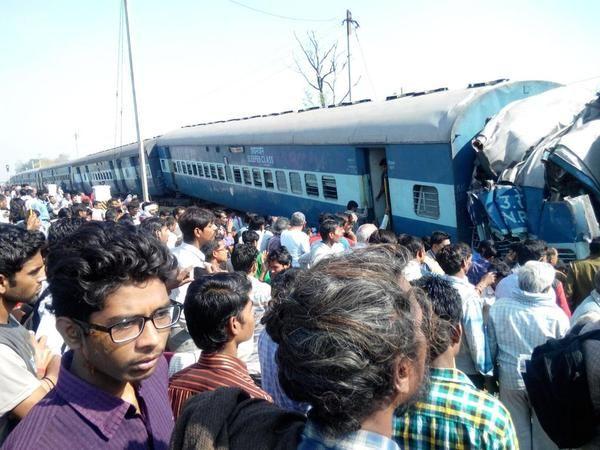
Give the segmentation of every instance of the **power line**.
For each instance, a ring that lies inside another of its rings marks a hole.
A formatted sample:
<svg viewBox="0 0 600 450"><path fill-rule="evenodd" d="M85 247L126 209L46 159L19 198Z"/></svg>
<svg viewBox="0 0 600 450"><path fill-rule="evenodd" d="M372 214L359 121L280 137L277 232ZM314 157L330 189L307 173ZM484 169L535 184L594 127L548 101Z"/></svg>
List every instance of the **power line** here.
<svg viewBox="0 0 600 450"><path fill-rule="evenodd" d="M368 80L374 95L374 97L377 97L377 92L370 76L367 66L367 62L361 45L359 39L358 34L356 29L355 31L355 36L360 51L364 69Z"/></svg>
<svg viewBox="0 0 600 450"><path fill-rule="evenodd" d="M273 17L286 20L298 21L309 22L329 22L337 20L336 18L326 19L319 19L301 18L281 15L262 10L242 3L235 0L229 0L229 2L253 11L256 12Z"/></svg>

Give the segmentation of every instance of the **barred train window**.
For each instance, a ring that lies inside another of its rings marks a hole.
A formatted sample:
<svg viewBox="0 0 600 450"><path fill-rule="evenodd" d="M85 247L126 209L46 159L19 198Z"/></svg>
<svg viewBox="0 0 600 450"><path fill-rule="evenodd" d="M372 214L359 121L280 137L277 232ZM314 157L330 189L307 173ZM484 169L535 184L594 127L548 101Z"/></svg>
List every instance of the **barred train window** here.
<svg viewBox="0 0 600 450"><path fill-rule="evenodd" d="M322 176L323 194L325 198L334 199L338 199L336 181L335 177L331 176Z"/></svg>
<svg viewBox="0 0 600 450"><path fill-rule="evenodd" d="M202 164L197 164L198 173L200 177L205 177L205 176Z"/></svg>
<svg viewBox="0 0 600 450"><path fill-rule="evenodd" d="M287 192L287 182L285 172L284 172L280 170L276 170L275 172L277 187L278 190L283 192Z"/></svg>
<svg viewBox="0 0 600 450"><path fill-rule="evenodd" d="M306 191L307 195L314 196L319 196L319 191L317 179L316 175L312 174L305 174L305 179Z"/></svg>
<svg viewBox="0 0 600 450"><path fill-rule="evenodd" d="M225 178L224 171L222 166L218 165L217 168L219 181L220 180L222 181L226 179Z"/></svg>
<svg viewBox="0 0 600 450"><path fill-rule="evenodd" d="M295 172L291 172L289 173L290 185L291 191L296 194L302 194L302 186L301 179L299 173Z"/></svg>
<svg viewBox="0 0 600 450"><path fill-rule="evenodd" d="M242 170L244 182L245 184L250 185L252 184L252 180L250 170L247 168L243 168Z"/></svg>
<svg viewBox="0 0 600 450"><path fill-rule="evenodd" d="M242 183L242 179L240 170L238 167L234 167L233 170L234 175L234 179L236 183Z"/></svg>
<svg viewBox="0 0 600 450"><path fill-rule="evenodd" d="M188 170L188 174L191 176L193 174L192 171L192 165L191 163L187 163Z"/></svg>
<svg viewBox="0 0 600 450"><path fill-rule="evenodd" d="M440 218L438 189L432 186L420 185L414 185L413 190L413 203L415 214L422 217L436 219Z"/></svg>
<svg viewBox="0 0 600 450"><path fill-rule="evenodd" d="M211 176L213 179L217 179L217 175L216 166L213 164L210 165L210 170Z"/></svg>
<svg viewBox="0 0 600 450"><path fill-rule="evenodd" d="M187 175L188 173L187 169L187 165L186 163L182 163L182 165L183 173Z"/></svg>
<svg viewBox="0 0 600 450"><path fill-rule="evenodd" d="M272 171L268 170L263 170L263 172L265 187L269 189L273 189L274 187L273 176Z"/></svg>
<svg viewBox="0 0 600 450"><path fill-rule="evenodd" d="M253 177L254 181L254 185L257 187L262 187L262 179L261 174L259 169L252 169Z"/></svg>
<svg viewBox="0 0 600 450"><path fill-rule="evenodd" d="M197 166L196 164L192 164L193 174L194 176L198 176Z"/></svg>
<svg viewBox="0 0 600 450"><path fill-rule="evenodd" d="M210 169L208 164L205 164L203 165L204 169L205 177L208 178L210 178Z"/></svg>

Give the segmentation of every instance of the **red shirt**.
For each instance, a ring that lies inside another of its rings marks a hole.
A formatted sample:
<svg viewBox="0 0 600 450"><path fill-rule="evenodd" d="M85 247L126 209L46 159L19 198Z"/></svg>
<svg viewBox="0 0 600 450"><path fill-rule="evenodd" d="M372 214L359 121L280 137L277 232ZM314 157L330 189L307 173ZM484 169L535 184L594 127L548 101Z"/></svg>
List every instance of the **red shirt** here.
<svg viewBox="0 0 600 450"><path fill-rule="evenodd" d="M168 392L174 416L178 417L186 400L197 393L214 390L220 387L237 387L243 389L253 398L265 399L272 402L271 396L258 387L251 378L244 362L232 356L216 353L206 354L203 351L198 362L182 370L171 377Z"/></svg>

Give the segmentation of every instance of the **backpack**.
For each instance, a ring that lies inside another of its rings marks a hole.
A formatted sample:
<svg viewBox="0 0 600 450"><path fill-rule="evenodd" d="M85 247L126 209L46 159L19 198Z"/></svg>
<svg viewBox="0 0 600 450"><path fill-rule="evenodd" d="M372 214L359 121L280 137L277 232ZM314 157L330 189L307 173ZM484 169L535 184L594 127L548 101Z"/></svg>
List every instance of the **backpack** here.
<svg viewBox="0 0 600 450"><path fill-rule="evenodd" d="M594 330L579 335L579 331L583 328L583 324L576 327L562 339L551 339L534 349L531 359L526 363L526 371L523 376L530 402L544 431L561 448L570 448L579 447L589 442L595 436L595 427L599 422L590 397L585 360L583 350L583 342L589 339L600 340L600 329Z"/></svg>

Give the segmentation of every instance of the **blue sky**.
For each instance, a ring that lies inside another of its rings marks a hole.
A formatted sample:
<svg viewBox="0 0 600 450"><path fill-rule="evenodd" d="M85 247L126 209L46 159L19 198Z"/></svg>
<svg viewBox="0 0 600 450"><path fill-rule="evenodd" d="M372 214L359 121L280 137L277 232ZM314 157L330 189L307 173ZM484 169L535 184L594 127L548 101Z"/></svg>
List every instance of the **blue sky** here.
<svg viewBox="0 0 600 450"><path fill-rule="evenodd" d="M186 124L302 108L306 86L294 68L294 56L301 57L295 37L313 29L325 44L337 41L345 53L345 28L340 24L348 7L361 26L352 41L353 80L360 80L353 90L353 99L365 98L380 99L394 92L442 87L462 87L471 82L501 78L522 79L545 79L567 83L600 75L598 51L600 44L600 2L591 0L559 1L433 1L407 2L399 1L317 0L292 1L238 0L244 4L276 14L319 21L287 20L252 11L227 0L129 0L136 80L143 137L154 136ZM120 0L1 0L0 5L0 99L0 138L3 160L10 162L65 153L75 156L75 132L78 136L79 156L135 140L135 134L126 53L122 92L123 120L118 112L121 103L116 97L117 88ZM346 73L337 80L341 91L346 87Z"/></svg>

